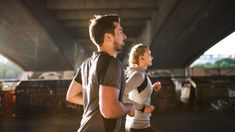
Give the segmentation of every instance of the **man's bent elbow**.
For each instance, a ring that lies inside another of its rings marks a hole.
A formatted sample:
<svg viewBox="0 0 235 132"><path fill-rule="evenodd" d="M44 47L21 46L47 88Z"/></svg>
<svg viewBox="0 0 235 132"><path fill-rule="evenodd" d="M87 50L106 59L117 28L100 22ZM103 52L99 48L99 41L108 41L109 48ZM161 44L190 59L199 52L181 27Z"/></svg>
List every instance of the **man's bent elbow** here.
<svg viewBox="0 0 235 132"><path fill-rule="evenodd" d="M71 98L68 96L66 96L66 101L71 102Z"/></svg>
<svg viewBox="0 0 235 132"><path fill-rule="evenodd" d="M106 110L108 109L104 110L100 110L103 117L107 119L113 119L120 118L123 114L120 112L116 110L112 109Z"/></svg>
<svg viewBox="0 0 235 132"><path fill-rule="evenodd" d="M114 119L119 117L117 116L112 113L101 113L104 118L107 119Z"/></svg>
<svg viewBox="0 0 235 132"><path fill-rule="evenodd" d="M74 100L72 96L68 96L67 94L66 98L66 102L67 100L68 102L73 103L73 99Z"/></svg>

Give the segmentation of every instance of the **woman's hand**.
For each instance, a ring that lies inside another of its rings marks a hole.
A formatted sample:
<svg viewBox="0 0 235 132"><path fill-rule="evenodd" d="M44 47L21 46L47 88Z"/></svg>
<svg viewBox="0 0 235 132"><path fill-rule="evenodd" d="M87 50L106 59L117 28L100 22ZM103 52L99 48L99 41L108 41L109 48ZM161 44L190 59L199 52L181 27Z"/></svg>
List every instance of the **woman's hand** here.
<svg viewBox="0 0 235 132"><path fill-rule="evenodd" d="M145 106L144 113L152 113L154 110L155 109L153 105L147 105L149 106Z"/></svg>
<svg viewBox="0 0 235 132"><path fill-rule="evenodd" d="M154 83L152 87L156 90L157 90L157 91L161 89L161 82L158 81Z"/></svg>

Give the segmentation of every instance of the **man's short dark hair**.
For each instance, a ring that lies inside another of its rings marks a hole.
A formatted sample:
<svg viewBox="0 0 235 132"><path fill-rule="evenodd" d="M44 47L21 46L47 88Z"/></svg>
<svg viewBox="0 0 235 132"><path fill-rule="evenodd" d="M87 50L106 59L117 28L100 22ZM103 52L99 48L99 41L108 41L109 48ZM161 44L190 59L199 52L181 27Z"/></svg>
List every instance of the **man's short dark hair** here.
<svg viewBox="0 0 235 132"><path fill-rule="evenodd" d="M102 46L102 45L104 41L104 34L106 33L110 33L114 35L114 28L115 30L114 22L120 22L120 17L118 15L114 14L110 14L106 15L95 15L95 18L90 20L89 31L90 38L95 45L97 45Z"/></svg>

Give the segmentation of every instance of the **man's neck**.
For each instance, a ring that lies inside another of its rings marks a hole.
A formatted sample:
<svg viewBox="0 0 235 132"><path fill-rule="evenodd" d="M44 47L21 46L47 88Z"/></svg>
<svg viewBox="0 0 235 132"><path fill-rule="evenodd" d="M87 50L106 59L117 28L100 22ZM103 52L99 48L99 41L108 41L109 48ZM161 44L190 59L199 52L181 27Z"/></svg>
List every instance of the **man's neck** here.
<svg viewBox="0 0 235 132"><path fill-rule="evenodd" d="M114 51L105 47L98 47L98 51L102 51L105 52L111 56L113 56L115 59L117 56L117 51Z"/></svg>

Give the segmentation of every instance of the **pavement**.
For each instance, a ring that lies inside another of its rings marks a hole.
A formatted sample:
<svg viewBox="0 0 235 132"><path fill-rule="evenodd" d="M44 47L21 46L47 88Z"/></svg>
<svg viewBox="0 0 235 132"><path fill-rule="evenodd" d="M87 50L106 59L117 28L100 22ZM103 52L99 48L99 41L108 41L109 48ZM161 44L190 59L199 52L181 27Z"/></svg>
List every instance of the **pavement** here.
<svg viewBox="0 0 235 132"><path fill-rule="evenodd" d="M172 111L168 112L154 112L151 121L152 128L157 132L235 132L235 111L192 111L194 112L186 111ZM74 114L58 114L54 113L52 114L32 116L2 116L0 119L0 132L76 132L79 126L81 118L81 112ZM125 130L122 128L121 132Z"/></svg>

